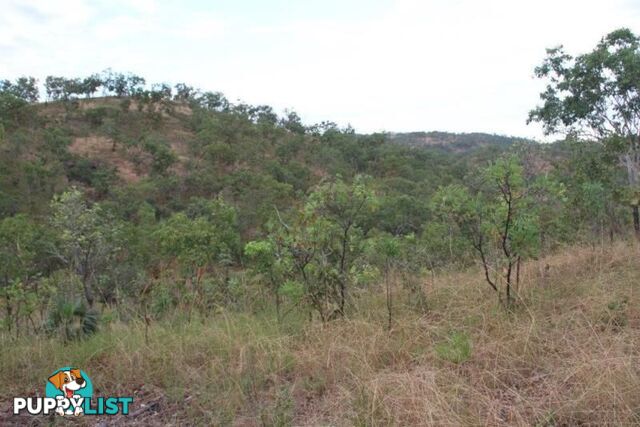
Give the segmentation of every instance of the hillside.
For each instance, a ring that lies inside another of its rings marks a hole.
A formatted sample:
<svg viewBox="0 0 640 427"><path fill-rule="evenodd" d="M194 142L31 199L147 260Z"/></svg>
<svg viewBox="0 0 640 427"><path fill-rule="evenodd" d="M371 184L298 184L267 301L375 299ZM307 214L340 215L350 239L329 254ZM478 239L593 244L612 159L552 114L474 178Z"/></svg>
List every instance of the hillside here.
<svg viewBox="0 0 640 427"><path fill-rule="evenodd" d="M626 185L615 146L575 140L544 144L493 135L432 133L367 135L331 123L305 124L294 111L278 115L270 106L231 103L220 93L202 92L184 85L146 85L144 78L110 72L82 79L46 78L47 102L39 102L34 78L0 84L0 347L0 374L16 379L0 391L0 424L55 424L53 417L12 416L12 396L39 396L51 370L67 365L90 371L98 396L134 396L131 416L77 420L78 424L199 425L621 425L639 423L640 374L636 368L639 313L636 306L638 241L633 236L632 210L635 193Z"/></svg>
<svg viewBox="0 0 640 427"><path fill-rule="evenodd" d="M153 104L126 97L75 99L72 103L57 101L25 107L18 125L8 123L3 150L11 161L5 168L10 172L1 177L7 184L0 202L0 212L11 213L26 212L46 205L55 193L74 185L85 188L93 199L98 200L120 197L142 191L145 199L162 212L184 206L190 198L221 195L239 207L240 220L247 232L266 220L273 212L273 207L286 208L302 193L306 192L325 177L340 175L346 178L365 173L377 179L380 186L414 200L416 207L424 202L424 195L434 191L440 185L463 178L465 171L485 162L514 144L513 140L498 138L477 140L461 135L438 133L428 137L448 145L445 151L434 145L418 145L401 135L361 135L328 122L305 129L295 115L280 120L267 107L239 105L227 110L194 108L188 102L164 101ZM388 224L389 231L404 229L417 230L426 217L410 219L410 223ZM31 169L35 167L46 181L34 185L33 178L14 170L19 166ZM131 201L131 206L139 205L140 199Z"/></svg>

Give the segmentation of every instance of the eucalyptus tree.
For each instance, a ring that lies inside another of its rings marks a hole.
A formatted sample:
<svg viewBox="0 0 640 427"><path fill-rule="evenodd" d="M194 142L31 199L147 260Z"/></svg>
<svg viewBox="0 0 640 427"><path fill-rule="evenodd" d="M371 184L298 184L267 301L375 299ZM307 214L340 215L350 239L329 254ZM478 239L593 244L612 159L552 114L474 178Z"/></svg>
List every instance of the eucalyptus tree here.
<svg viewBox="0 0 640 427"><path fill-rule="evenodd" d="M4 92L9 93L29 103L36 103L39 99L39 91L37 83L38 81L33 77L28 77L24 76L17 79L13 82L5 80L0 81L0 92Z"/></svg>
<svg viewBox="0 0 640 427"><path fill-rule="evenodd" d="M103 84L102 80L98 74L92 74L82 80L82 91L86 98L90 98Z"/></svg>
<svg viewBox="0 0 640 427"><path fill-rule="evenodd" d="M94 305L96 298L96 284L99 274L107 269L115 263L115 258L120 250L119 241L119 224L97 203L90 205L85 201L83 193L74 188L54 197L51 206L52 213L51 222L53 229L57 232L58 240L53 250L53 255L78 276L82 284L85 298L90 308Z"/></svg>
<svg viewBox="0 0 640 427"><path fill-rule="evenodd" d="M305 209L305 214L314 220L313 226L321 231L326 250L322 252L326 255L328 264L332 266L333 276L336 286L337 312L344 317L348 289L350 282L350 273L354 260L362 250L360 243L364 234L368 231L369 219L378 207L378 198L371 186L369 177L358 175L351 184L345 183L341 178L321 184L310 194Z"/></svg>
<svg viewBox="0 0 640 427"><path fill-rule="evenodd" d="M228 268L233 262L240 245L235 207L228 205L222 198L210 199L193 199L186 212L179 212L174 214L158 226L152 236L162 257L170 263L175 263L186 284L194 292L188 297L198 297L198 303L203 302L204 292L202 280L206 273L220 267L225 271L224 283L225 287L228 280Z"/></svg>
<svg viewBox="0 0 640 427"><path fill-rule="evenodd" d="M387 329L391 331L393 318L393 276L394 270L398 267L401 262L402 248L402 238L385 233L379 235L368 240L366 250L368 259L381 270L381 277L384 283L387 314Z"/></svg>
<svg viewBox="0 0 640 427"><path fill-rule="evenodd" d="M41 241L45 230L22 213L12 217L7 217L0 220L0 266L0 299L3 303L5 312L4 324L10 331L15 324L16 333L19 327L19 321L22 313L29 315L37 302L38 296L36 281L37 277L41 272L39 268L39 258L43 257Z"/></svg>
<svg viewBox="0 0 640 427"><path fill-rule="evenodd" d="M245 248L245 253L253 260L255 269L268 276L272 290L289 296L298 302L304 302L317 313L323 322L345 315L350 289L354 282L357 261L363 253L365 236L368 230L368 220L377 208L377 197L371 186L369 177L356 176L353 182L347 183L340 177L322 182L309 194L304 205L293 211L286 221L277 213L267 239L250 242Z"/></svg>
<svg viewBox="0 0 640 427"><path fill-rule="evenodd" d="M498 295L500 302L504 294L506 306L512 304L514 297L512 290L519 283L519 269L521 260L536 253L539 245L539 219L533 204L531 189L526 186L521 167L514 156L499 158L482 172L480 185L474 189L455 184L440 188L433 197L434 208L444 217L449 219L466 239L477 254L483 270L486 282Z"/></svg>
<svg viewBox="0 0 640 427"><path fill-rule="evenodd" d="M292 282L293 264L293 260L290 254L283 245L284 241L275 234L271 234L267 239L251 241L246 244L244 250L245 255L252 261L251 269L258 275L263 277L266 281L270 291L274 297L277 318L280 322L283 317L282 308L281 310L283 294L287 294L287 289L291 287Z"/></svg>
<svg viewBox="0 0 640 427"><path fill-rule="evenodd" d="M542 122L546 134L564 133L573 137L593 139L617 150L620 165L626 170L627 180L626 202L631 206L635 233L640 239L640 38L629 29L621 28L606 35L591 52L574 57L566 53L562 46L547 50L547 55L542 64L535 69L536 76L547 81L546 89L539 95L543 103L529 113L529 122Z"/></svg>
<svg viewBox="0 0 640 427"><path fill-rule="evenodd" d="M47 76L45 80L45 89L47 96L49 100L55 101L63 99L65 94L64 87L66 78L62 77L54 76Z"/></svg>

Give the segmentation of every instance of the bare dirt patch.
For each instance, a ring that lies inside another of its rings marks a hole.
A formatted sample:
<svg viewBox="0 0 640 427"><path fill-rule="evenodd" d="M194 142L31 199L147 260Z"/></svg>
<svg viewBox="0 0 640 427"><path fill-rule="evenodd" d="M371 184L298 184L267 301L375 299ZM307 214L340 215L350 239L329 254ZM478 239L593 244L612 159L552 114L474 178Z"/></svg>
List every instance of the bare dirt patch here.
<svg viewBox="0 0 640 427"><path fill-rule="evenodd" d="M114 145L114 141L110 138L102 136L75 137L69 148L70 152L90 159L104 162L113 167L117 170L118 176L126 182L137 182L147 174L142 171L146 168L140 166L129 159L138 158L144 161L147 155L140 150L135 148L129 148L123 147L119 144Z"/></svg>

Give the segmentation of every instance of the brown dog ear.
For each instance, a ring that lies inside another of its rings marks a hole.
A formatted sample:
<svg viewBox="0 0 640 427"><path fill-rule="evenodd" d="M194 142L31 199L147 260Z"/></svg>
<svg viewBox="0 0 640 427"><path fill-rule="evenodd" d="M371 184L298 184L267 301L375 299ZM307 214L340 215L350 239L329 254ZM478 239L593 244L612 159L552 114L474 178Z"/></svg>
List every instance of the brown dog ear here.
<svg viewBox="0 0 640 427"><path fill-rule="evenodd" d="M61 371L53 375L47 379L57 388L55 389L60 389L60 388L63 383L65 374L63 374L65 373Z"/></svg>
<svg viewBox="0 0 640 427"><path fill-rule="evenodd" d="M82 377L81 373L79 369L71 369L70 371L73 376L77 379Z"/></svg>

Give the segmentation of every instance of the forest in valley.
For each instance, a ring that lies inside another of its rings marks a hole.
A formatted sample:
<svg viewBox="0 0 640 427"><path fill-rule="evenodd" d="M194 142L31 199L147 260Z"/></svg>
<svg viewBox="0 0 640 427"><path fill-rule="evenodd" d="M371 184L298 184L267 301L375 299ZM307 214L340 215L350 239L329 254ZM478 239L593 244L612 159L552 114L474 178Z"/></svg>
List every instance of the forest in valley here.
<svg viewBox="0 0 640 427"><path fill-rule="evenodd" d="M295 425L492 424L565 425L640 422L640 372L637 366L640 314L636 306L640 225L640 38L622 28L606 35L592 51L573 57L561 48L551 49L534 74L548 84L538 99L532 99L529 121L540 123L557 141L545 143L500 134L429 132L363 134L332 122L304 123L295 111L278 112L268 105L250 105L190 86L150 82L140 75L107 70L89 76L0 79L0 342L3 347L0 372L19 371L23 380L0 392L0 404L14 395L27 395L54 365L81 364L115 395L130 393L150 408L138 413L142 423L185 423L225 425ZM112 376L116 365L132 376L142 365L141 379Z"/></svg>

